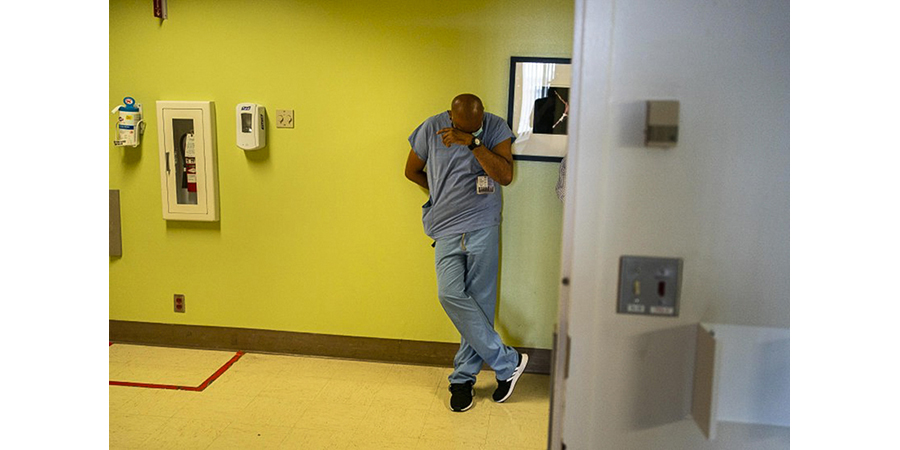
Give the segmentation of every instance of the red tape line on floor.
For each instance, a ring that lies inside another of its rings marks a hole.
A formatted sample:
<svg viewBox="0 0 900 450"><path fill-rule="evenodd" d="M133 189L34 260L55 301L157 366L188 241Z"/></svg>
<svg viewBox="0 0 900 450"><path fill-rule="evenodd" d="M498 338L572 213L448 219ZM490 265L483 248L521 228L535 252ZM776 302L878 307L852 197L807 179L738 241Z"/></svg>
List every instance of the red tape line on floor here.
<svg viewBox="0 0 900 450"><path fill-rule="evenodd" d="M162 389L192 391L199 392L205 390L209 385L223 374L238 360L246 353L239 351L227 362L201 384L195 387L189 386L172 385L148 383L144 383L117 381L109 381L110 386L123 386L147 388Z"/></svg>

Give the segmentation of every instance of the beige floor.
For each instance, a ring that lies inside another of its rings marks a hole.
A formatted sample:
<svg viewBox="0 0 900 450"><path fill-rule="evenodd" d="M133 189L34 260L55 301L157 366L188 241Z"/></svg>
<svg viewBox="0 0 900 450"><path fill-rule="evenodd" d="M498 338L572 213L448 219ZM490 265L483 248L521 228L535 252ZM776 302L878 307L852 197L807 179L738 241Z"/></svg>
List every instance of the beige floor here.
<svg viewBox="0 0 900 450"><path fill-rule="evenodd" d="M512 397L501 405L489 399L495 387L494 372L482 371L477 382L475 404L468 412L456 413L449 411L447 383L450 368L377 363L321 358L247 353L203 392L179 391L117 386L109 386L109 443L111 449L436 449L546 449L549 402L549 376L526 374L520 380ZM231 352L174 349L117 344L110 346L110 380L197 386L235 355Z"/></svg>

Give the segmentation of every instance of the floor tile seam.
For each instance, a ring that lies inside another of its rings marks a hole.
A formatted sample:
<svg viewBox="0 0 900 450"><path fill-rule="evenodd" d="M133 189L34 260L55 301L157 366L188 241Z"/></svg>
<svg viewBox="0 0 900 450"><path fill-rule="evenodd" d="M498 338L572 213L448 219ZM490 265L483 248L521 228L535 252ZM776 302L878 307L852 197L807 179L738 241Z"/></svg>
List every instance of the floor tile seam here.
<svg viewBox="0 0 900 450"><path fill-rule="evenodd" d="M276 373L253 371L245 369L236 369L233 367L228 372L233 376L243 378L255 378L273 381L284 381L293 377L285 376L280 372Z"/></svg>
<svg viewBox="0 0 900 450"><path fill-rule="evenodd" d="M464 412L452 412L446 404L441 411L431 411L426 418L426 425L435 425L442 428L452 428L459 425L460 421L470 429L474 429L483 430L488 428L487 420L490 419L486 412L476 410L477 405Z"/></svg>
<svg viewBox="0 0 900 450"><path fill-rule="evenodd" d="M199 420L203 421L210 420L208 421L221 422L230 425L238 423L236 419L226 417L222 416L212 415L191 415L187 416L175 416L170 419L184 421Z"/></svg>
<svg viewBox="0 0 900 450"><path fill-rule="evenodd" d="M158 430L153 430L153 431L145 434L142 439L138 442L134 443L135 445L132 447L127 447L130 448L134 448L141 449L149 447L145 444L154 436L158 434Z"/></svg>
<svg viewBox="0 0 900 450"><path fill-rule="evenodd" d="M424 419L419 430L417 437L417 439L421 439L422 437L425 433L425 427L426 423Z"/></svg>
<svg viewBox="0 0 900 450"><path fill-rule="evenodd" d="M175 409L175 411L168 415L164 414L137 414L140 415L146 415L155 417L159 417L167 419L171 419L175 418L175 414L176 414L183 408L181 407ZM159 407L158 406L154 406L154 409Z"/></svg>
<svg viewBox="0 0 900 450"><path fill-rule="evenodd" d="M361 395L366 398L372 400L375 394L370 392L364 393L360 393L360 391L351 391L347 393L339 390L337 391L324 388L318 392L313 400L316 401L330 401L340 403L356 403L351 399L357 398ZM346 400L337 400L340 398L345 398L346 394Z"/></svg>
<svg viewBox="0 0 900 450"><path fill-rule="evenodd" d="M174 418L174 414L173 416L154 414L131 413L132 414L118 414L117 417L148 417L164 419L168 420Z"/></svg>
<svg viewBox="0 0 900 450"><path fill-rule="evenodd" d="M389 387L418 387L425 388L436 391L443 385L441 384L437 384L431 385L424 383L416 383L414 382L410 383L390 382L386 382L382 385Z"/></svg>
<svg viewBox="0 0 900 450"><path fill-rule="evenodd" d="M316 395L315 400L325 400L334 401L333 395L334 391L328 389L331 385L333 390L334 386L335 385L326 384ZM370 402L374 397L375 393L371 391L361 394L362 395L369 398ZM358 397L354 394L360 391L352 391L347 399L348 401L353 397ZM357 383L352 383L353 385L357 385Z"/></svg>
<svg viewBox="0 0 900 450"><path fill-rule="evenodd" d="M270 400L275 399L272 397L265 397L257 395L251 399L241 410L238 414L239 415L252 407L258 407L253 403L257 400L259 400L265 404L271 404ZM304 402L299 405L301 408L303 410L298 413L301 415L306 412L308 405ZM275 406L269 406L269 411Z"/></svg>
<svg viewBox="0 0 900 450"><path fill-rule="evenodd" d="M356 431L360 434L384 437L384 433L397 431L404 435L411 435L414 437L419 437L424 429L425 425L424 421L406 420L382 422L369 420L363 421L356 426Z"/></svg>
<svg viewBox="0 0 900 450"><path fill-rule="evenodd" d="M205 450L209 449L214 448L215 444L216 441L222 438L222 435L218 435L209 445L209 446L205 447ZM277 447L280 448L281 446L285 441L288 437L288 434L286 434L277 442Z"/></svg>
<svg viewBox="0 0 900 450"><path fill-rule="evenodd" d="M252 426L270 426L275 427L288 428L293 429L296 422L287 423L283 423L267 421L263 422L257 421L246 421L238 419L230 421L229 426L237 425Z"/></svg>
<svg viewBox="0 0 900 450"><path fill-rule="evenodd" d="M505 418L501 416L493 416L493 415L488 418L490 426L494 427L511 426L523 427L538 423L548 422L549 418L548 416L536 416L525 419L518 418L514 419Z"/></svg>
<svg viewBox="0 0 900 450"><path fill-rule="evenodd" d="M495 404L492 412L496 415L500 416L504 415L511 416L549 416L549 405L545 408L533 408L525 406L516 406L501 404Z"/></svg>
<svg viewBox="0 0 900 450"><path fill-rule="evenodd" d="M151 433L149 433L141 443L139 448L150 448L155 446L147 445L149 441L166 432L165 430L171 430L171 427L169 425L173 420L177 420L181 423L186 423L192 421L204 421L209 422L208 420L200 419L184 419L176 418L172 417L162 424L162 425L158 431ZM217 422L222 422L220 421L214 421Z"/></svg>
<svg viewBox="0 0 900 450"><path fill-rule="evenodd" d="M381 404L377 405L370 405L363 416L360 420L363 423L373 423L392 424L396 422L409 420L411 415L413 420L422 420L423 425L432 408L428 407L410 408L390 406L386 407ZM392 410L403 408L398 413Z"/></svg>
<svg viewBox="0 0 900 450"><path fill-rule="evenodd" d="M317 396L319 392L318 391L314 393L297 391L294 392L290 391L279 391L262 391L255 396L258 397L268 399L293 398L297 398L305 402L314 400Z"/></svg>
<svg viewBox="0 0 900 450"><path fill-rule="evenodd" d="M129 438L135 435L142 435L146 441L149 437L157 434L165 425L168 421L168 419L162 417L141 415L142 416L134 416L136 419L143 420L142 424L146 423L146 417L154 417L162 419L157 425L151 427L145 431L144 430L138 431L126 431L122 433L124 436ZM113 430L111 422L110 431L110 441L113 437Z"/></svg>
<svg viewBox="0 0 900 450"><path fill-rule="evenodd" d="M390 386L371 392L372 396L379 399L385 399L385 397L390 397L406 399L411 399L427 397L432 398L437 397L440 393L435 389L424 387L409 386L405 387L401 386Z"/></svg>
<svg viewBox="0 0 900 450"><path fill-rule="evenodd" d="M348 424L341 424L341 430L348 433L353 432L359 429L361 424L359 420L356 420ZM292 427L293 428L301 430L320 430L319 426L312 428L306 426L300 425L303 420L303 414L304 414L311 409L307 409L301 416L300 419L293 424ZM372 406L367 406L365 411L361 415L361 417L365 418Z"/></svg>
<svg viewBox="0 0 900 450"><path fill-rule="evenodd" d="M321 383L326 382L332 379L327 377L310 377L288 376L280 375L278 376L268 377L273 383L284 384L293 384L310 383L308 384Z"/></svg>
<svg viewBox="0 0 900 450"><path fill-rule="evenodd" d="M288 409L298 410L301 414L306 412L309 408L310 404L310 400L291 401L293 399L286 399L283 397L271 397L262 395L258 395L252 399L247 406L252 405L254 401L258 400L263 403L273 408L277 407L281 409L288 407ZM281 405L272 405L272 400L278 401Z"/></svg>
<svg viewBox="0 0 900 450"><path fill-rule="evenodd" d="M473 444L483 447L487 443L487 439L475 439L461 438L463 439L451 438L449 439L445 437L441 438L429 438L424 436L420 437L419 441L433 441L452 442L455 444L462 444L467 446Z"/></svg>
<svg viewBox="0 0 900 450"><path fill-rule="evenodd" d="M183 405L176 414L183 412L197 412L191 410L198 409L202 411L208 411L225 409L223 406L239 408L243 409L250 405L253 399L249 397L244 397L242 398L238 398L218 399L214 398L200 399L187 405ZM245 406L238 406L242 404Z"/></svg>

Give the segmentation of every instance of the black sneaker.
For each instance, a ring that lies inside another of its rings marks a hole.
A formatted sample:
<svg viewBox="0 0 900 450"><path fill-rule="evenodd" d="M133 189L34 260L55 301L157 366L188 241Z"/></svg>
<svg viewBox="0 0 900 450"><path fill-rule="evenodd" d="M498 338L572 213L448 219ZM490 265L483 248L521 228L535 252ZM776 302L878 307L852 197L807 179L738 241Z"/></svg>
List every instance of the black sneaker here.
<svg viewBox="0 0 900 450"><path fill-rule="evenodd" d="M451 393L450 405L450 409L455 412L462 412L467 410L473 406L474 390L474 382L470 381L463 383L451 383L449 389Z"/></svg>
<svg viewBox="0 0 900 450"><path fill-rule="evenodd" d="M495 402L502 403L510 397L517 382L517 381L524 371L528 361L528 354L518 353L518 364L514 371L513 375L507 380L498 380L498 387L494 392L492 397Z"/></svg>

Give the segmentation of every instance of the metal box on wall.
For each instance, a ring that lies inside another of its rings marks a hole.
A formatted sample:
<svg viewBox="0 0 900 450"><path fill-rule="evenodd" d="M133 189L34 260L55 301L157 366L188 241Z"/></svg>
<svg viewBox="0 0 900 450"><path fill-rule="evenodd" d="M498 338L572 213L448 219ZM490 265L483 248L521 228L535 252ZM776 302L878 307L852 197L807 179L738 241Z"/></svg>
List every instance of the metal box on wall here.
<svg viewBox="0 0 900 450"><path fill-rule="evenodd" d="M622 256L620 262L620 272L619 293L617 307L617 313L663 316L678 316L679 306L683 261L679 258L666 258L627 256Z"/></svg>

